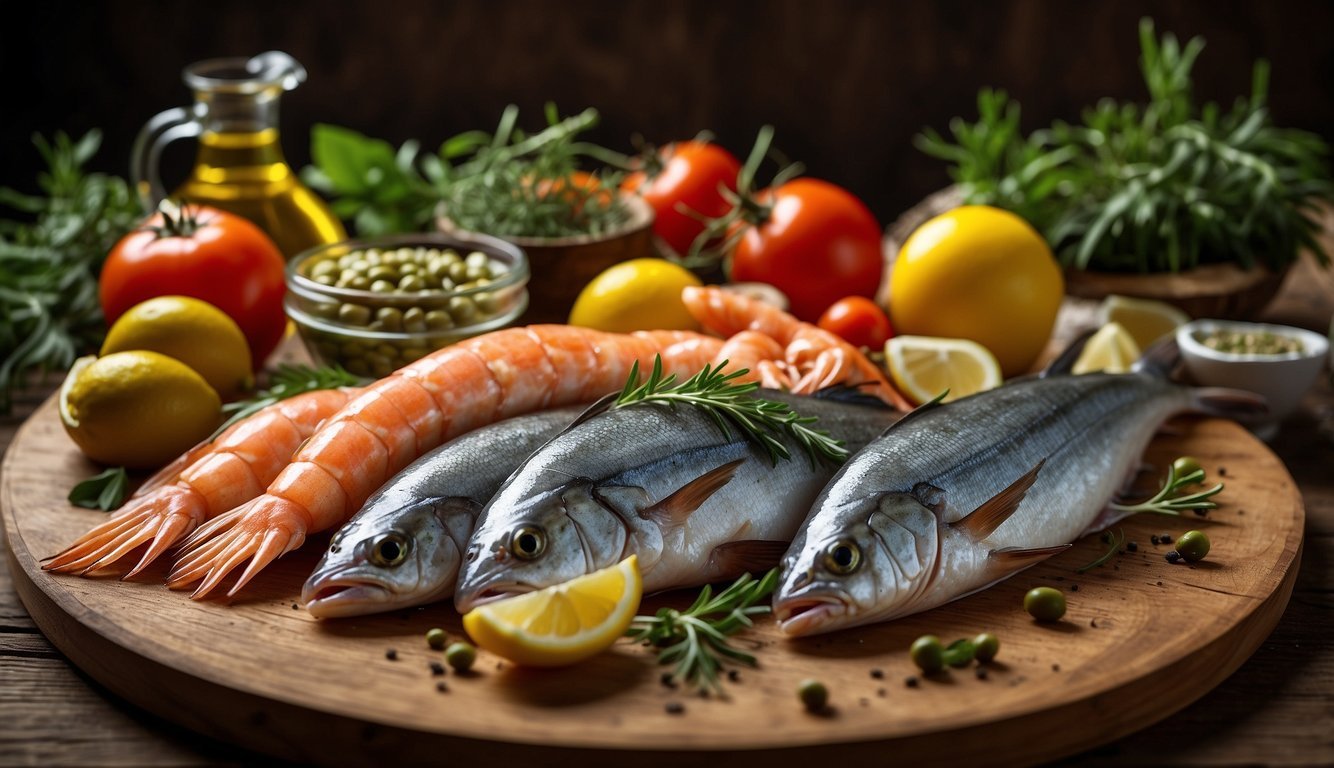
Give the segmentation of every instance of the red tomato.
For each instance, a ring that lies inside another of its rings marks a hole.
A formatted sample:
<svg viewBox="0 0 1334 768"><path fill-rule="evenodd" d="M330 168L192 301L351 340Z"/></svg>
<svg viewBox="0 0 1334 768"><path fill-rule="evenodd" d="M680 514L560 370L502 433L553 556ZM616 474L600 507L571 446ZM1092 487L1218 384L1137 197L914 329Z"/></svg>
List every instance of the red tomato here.
<svg viewBox="0 0 1334 768"><path fill-rule="evenodd" d="M872 297L879 286L883 269L880 226L861 200L836 185L816 179L799 178L758 194L757 201L770 209L766 218L747 227L731 255L731 280L739 282L753 281L772 284L788 296L794 316L813 323L830 304L849 295Z"/></svg>
<svg viewBox="0 0 1334 768"><path fill-rule="evenodd" d="M694 239L704 230L705 224L686 211L691 211L708 218L717 218L727 213L731 207L719 192L720 186L735 191L741 164L731 153L718 145L699 141L686 141L667 145L659 153L658 158L661 168L651 175L641 171L629 174L622 185L623 189L638 193L654 210L656 215L653 228L656 235L679 255L687 254Z"/></svg>
<svg viewBox="0 0 1334 768"><path fill-rule="evenodd" d="M147 299L164 295L182 295L201 299L221 309L237 323L249 343L253 367L257 370L279 342L287 325L282 303L285 290L285 260L276 246L260 229L246 219L208 207L189 205L179 221L167 221L160 211L149 218L141 228L125 236L113 247L100 276L100 301L108 325L131 307Z"/></svg>
<svg viewBox="0 0 1334 768"><path fill-rule="evenodd" d="M886 314L873 300L860 296L848 296L834 303L823 313L818 322L818 326L839 336L854 346L880 350L894 334L889 318Z"/></svg>

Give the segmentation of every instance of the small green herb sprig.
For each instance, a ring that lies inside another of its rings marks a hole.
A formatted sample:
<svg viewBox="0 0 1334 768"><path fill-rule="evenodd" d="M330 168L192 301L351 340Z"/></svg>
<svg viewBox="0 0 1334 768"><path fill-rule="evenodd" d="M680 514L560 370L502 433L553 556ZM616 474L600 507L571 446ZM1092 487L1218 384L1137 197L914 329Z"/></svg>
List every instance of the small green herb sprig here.
<svg viewBox="0 0 1334 768"><path fill-rule="evenodd" d="M746 374L748 369L740 369L724 374L725 360L715 367L708 365L685 382L677 385L675 375L663 375L661 356L656 356L651 374L644 383L639 384L639 365L634 362L624 388L611 407L620 408L648 402L664 403L670 406L683 403L698 407L708 414L725 436L731 437L729 422L739 428L745 437L765 449L772 464L792 458L790 452L779 436L784 434L793 438L805 449L812 464L821 459L840 463L848 457L843 441L831 437L826 431L811 428L817 417L802 417L785 403L754 396L758 383L734 383L737 378Z"/></svg>
<svg viewBox="0 0 1334 768"><path fill-rule="evenodd" d="M951 121L952 142L929 128L916 141L923 152L947 161L967 203L993 205L1013 211L1039 229L1064 265L1081 269L1130 272L1176 272L1212 262L1234 262L1247 269L1262 264L1278 270L1294 262L1305 247L1324 265L1330 258L1318 240L1317 200L1334 201L1334 184L1328 168L1329 147L1317 134L1275 127L1266 106L1269 66L1263 59L1254 65L1250 96L1239 97L1229 111L1213 103L1195 104L1190 72L1205 43L1198 37L1182 46L1172 34L1157 38L1151 19L1140 23L1141 68L1150 99L1146 105L1104 99L1084 112L1081 124L1058 123L1025 137L1020 130L1020 105L1001 91L985 89L978 94L978 122Z"/></svg>
<svg viewBox="0 0 1334 768"><path fill-rule="evenodd" d="M1118 552L1125 541L1123 530L1119 529L1114 533L1105 530L1101 537L1102 541L1108 545L1107 549L1101 556L1077 569L1075 573L1082 574L1106 563Z"/></svg>
<svg viewBox="0 0 1334 768"><path fill-rule="evenodd" d="M229 416L208 439L214 439L232 425L277 402L303 393L348 386L359 386L363 381L338 365L316 368L303 365L285 364L279 366L270 373L270 383L268 387L257 392L254 398L228 403L223 406L223 412Z"/></svg>
<svg viewBox="0 0 1334 768"><path fill-rule="evenodd" d="M68 494L68 500L74 506L105 511L111 511L120 507L126 497L128 489L128 474L124 467L115 467L106 470L75 485Z"/></svg>
<svg viewBox="0 0 1334 768"><path fill-rule="evenodd" d="M1184 475L1178 476L1176 464L1168 466L1168 474L1161 489L1151 498L1141 503L1129 505L1113 503L1108 505L1113 509L1130 514L1148 512L1178 516L1184 511L1204 510L1217 508L1217 504L1209 499L1225 489L1222 482L1203 490L1191 492L1185 491L1188 487L1202 484L1206 478L1203 469L1196 468Z"/></svg>
<svg viewBox="0 0 1334 768"><path fill-rule="evenodd" d="M443 213L457 228L500 236L551 237L604 234L623 226L630 214L614 192L621 182L620 168L629 167L629 158L577 138L597 124L600 115L592 108L562 120L552 104L546 108L547 128L530 135L518 128L518 108L512 105L505 109L494 134L471 130L445 140L437 153L422 152L418 141L407 141L396 150L388 143L339 126L320 124L313 128L311 150L314 165L303 169L302 180L333 198L332 209L339 217L352 220L361 236L429 229L435 217ZM592 183L584 184L575 175L583 158L598 160L614 169L595 175Z"/></svg>
<svg viewBox="0 0 1334 768"><path fill-rule="evenodd" d="M675 664L671 679L699 691L722 693L720 673L726 662L756 666L755 657L732 646L727 637L753 625L752 617L769 613L769 605L755 605L772 593L778 581L779 570L775 567L758 580L748 572L716 596L707 584L689 608L684 611L663 607L654 616L640 615L635 617L626 635L634 641L659 648L658 661L664 665Z"/></svg>

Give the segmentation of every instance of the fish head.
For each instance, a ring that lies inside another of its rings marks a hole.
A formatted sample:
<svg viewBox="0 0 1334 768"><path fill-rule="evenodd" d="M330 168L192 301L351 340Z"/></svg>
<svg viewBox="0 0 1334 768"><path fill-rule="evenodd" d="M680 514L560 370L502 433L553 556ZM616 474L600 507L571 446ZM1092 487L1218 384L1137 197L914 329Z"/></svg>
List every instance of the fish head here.
<svg viewBox="0 0 1334 768"><path fill-rule="evenodd" d="M318 619L369 614L428 603L452 594L462 560L460 543L467 534L479 505L470 499L454 497L404 500L382 514L363 514L353 518L335 535L321 560L303 587L302 599L308 611Z"/></svg>
<svg viewBox="0 0 1334 768"><path fill-rule="evenodd" d="M814 634L881 620L905 613L929 584L938 564L940 532L938 512L913 493L885 493L873 498L818 510L793 543L784 560L782 576L774 600L774 612L783 633L796 636Z"/></svg>
<svg viewBox="0 0 1334 768"><path fill-rule="evenodd" d="M629 540L626 527L598 493L592 480L576 478L543 492L523 497L500 492L487 506L467 548L454 602L461 614L483 603L552 586L619 562Z"/></svg>

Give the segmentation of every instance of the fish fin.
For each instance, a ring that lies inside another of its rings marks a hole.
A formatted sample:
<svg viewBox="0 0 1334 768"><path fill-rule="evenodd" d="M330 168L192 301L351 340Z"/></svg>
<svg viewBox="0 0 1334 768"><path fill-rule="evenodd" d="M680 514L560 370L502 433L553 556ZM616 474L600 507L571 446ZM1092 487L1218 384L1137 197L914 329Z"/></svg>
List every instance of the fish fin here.
<svg viewBox="0 0 1334 768"><path fill-rule="evenodd" d="M727 484L745 459L738 459L722 465L701 475L651 506L638 512L641 517L664 526L680 525L711 496Z"/></svg>
<svg viewBox="0 0 1334 768"><path fill-rule="evenodd" d="M1044 458L1025 474L966 516L950 524L951 528L965 532L977 540L985 539L1010 517L1018 508L1026 493L1035 481L1046 460Z"/></svg>
<svg viewBox="0 0 1334 768"><path fill-rule="evenodd" d="M1092 336L1097 332L1098 328L1091 328L1080 334L1053 360L1043 370L1037 374L1037 378L1048 378L1054 376L1071 374L1074 366Z"/></svg>
<svg viewBox="0 0 1334 768"><path fill-rule="evenodd" d="M1114 499L1112 503L1105 507L1091 523L1080 533L1080 537L1085 536L1105 530L1119 522L1137 513L1129 512L1113 505L1120 503L1133 501L1133 497L1125 497L1120 500Z"/></svg>
<svg viewBox="0 0 1334 768"><path fill-rule="evenodd" d="M893 407L878 397L866 391L863 387L874 382L866 382L858 385L837 384L828 386L814 392L810 396L817 399L851 405L862 406L879 410L895 410Z"/></svg>
<svg viewBox="0 0 1334 768"><path fill-rule="evenodd" d="M1216 387L1206 387L1192 389L1192 404L1194 409L1208 415L1231 419L1244 423L1255 420L1268 414L1269 410L1266 399L1257 394L1237 389Z"/></svg>
<svg viewBox="0 0 1334 768"><path fill-rule="evenodd" d="M932 400L922 404L906 414L902 418L886 429L883 434L887 434L891 431L907 422L913 418L934 410L943 405L943 399L948 396L949 391L945 390L938 395Z"/></svg>
<svg viewBox="0 0 1334 768"><path fill-rule="evenodd" d="M600 398L591 404L563 429L559 434L562 435L597 415L605 412L609 410L619 397L620 392L612 392Z"/></svg>
<svg viewBox="0 0 1334 768"><path fill-rule="evenodd" d="M943 514L946 506L946 491L929 483L922 482L915 485L912 490L912 495L920 504L938 515Z"/></svg>
<svg viewBox="0 0 1334 768"><path fill-rule="evenodd" d="M710 553L707 572L719 574L719 578L746 572L766 571L778 564L791 543L779 540L765 540L751 539L728 542L718 546Z"/></svg>
<svg viewBox="0 0 1334 768"><path fill-rule="evenodd" d="M1013 547L991 550L988 554L988 568L998 579L1007 577L1064 551L1070 548L1072 544L1063 544L1054 546L1028 549Z"/></svg>

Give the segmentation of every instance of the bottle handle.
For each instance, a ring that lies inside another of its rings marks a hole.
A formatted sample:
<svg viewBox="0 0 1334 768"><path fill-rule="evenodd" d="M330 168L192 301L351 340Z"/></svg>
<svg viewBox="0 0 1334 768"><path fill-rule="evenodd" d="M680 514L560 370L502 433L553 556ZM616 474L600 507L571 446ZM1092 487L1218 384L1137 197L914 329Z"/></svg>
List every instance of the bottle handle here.
<svg viewBox="0 0 1334 768"><path fill-rule="evenodd" d="M164 111L150 119L137 136L131 152L131 174L135 189L146 211L152 212L166 196L159 172L159 163L162 150L167 144L178 139L198 137L202 132L202 121L191 109L181 107Z"/></svg>

